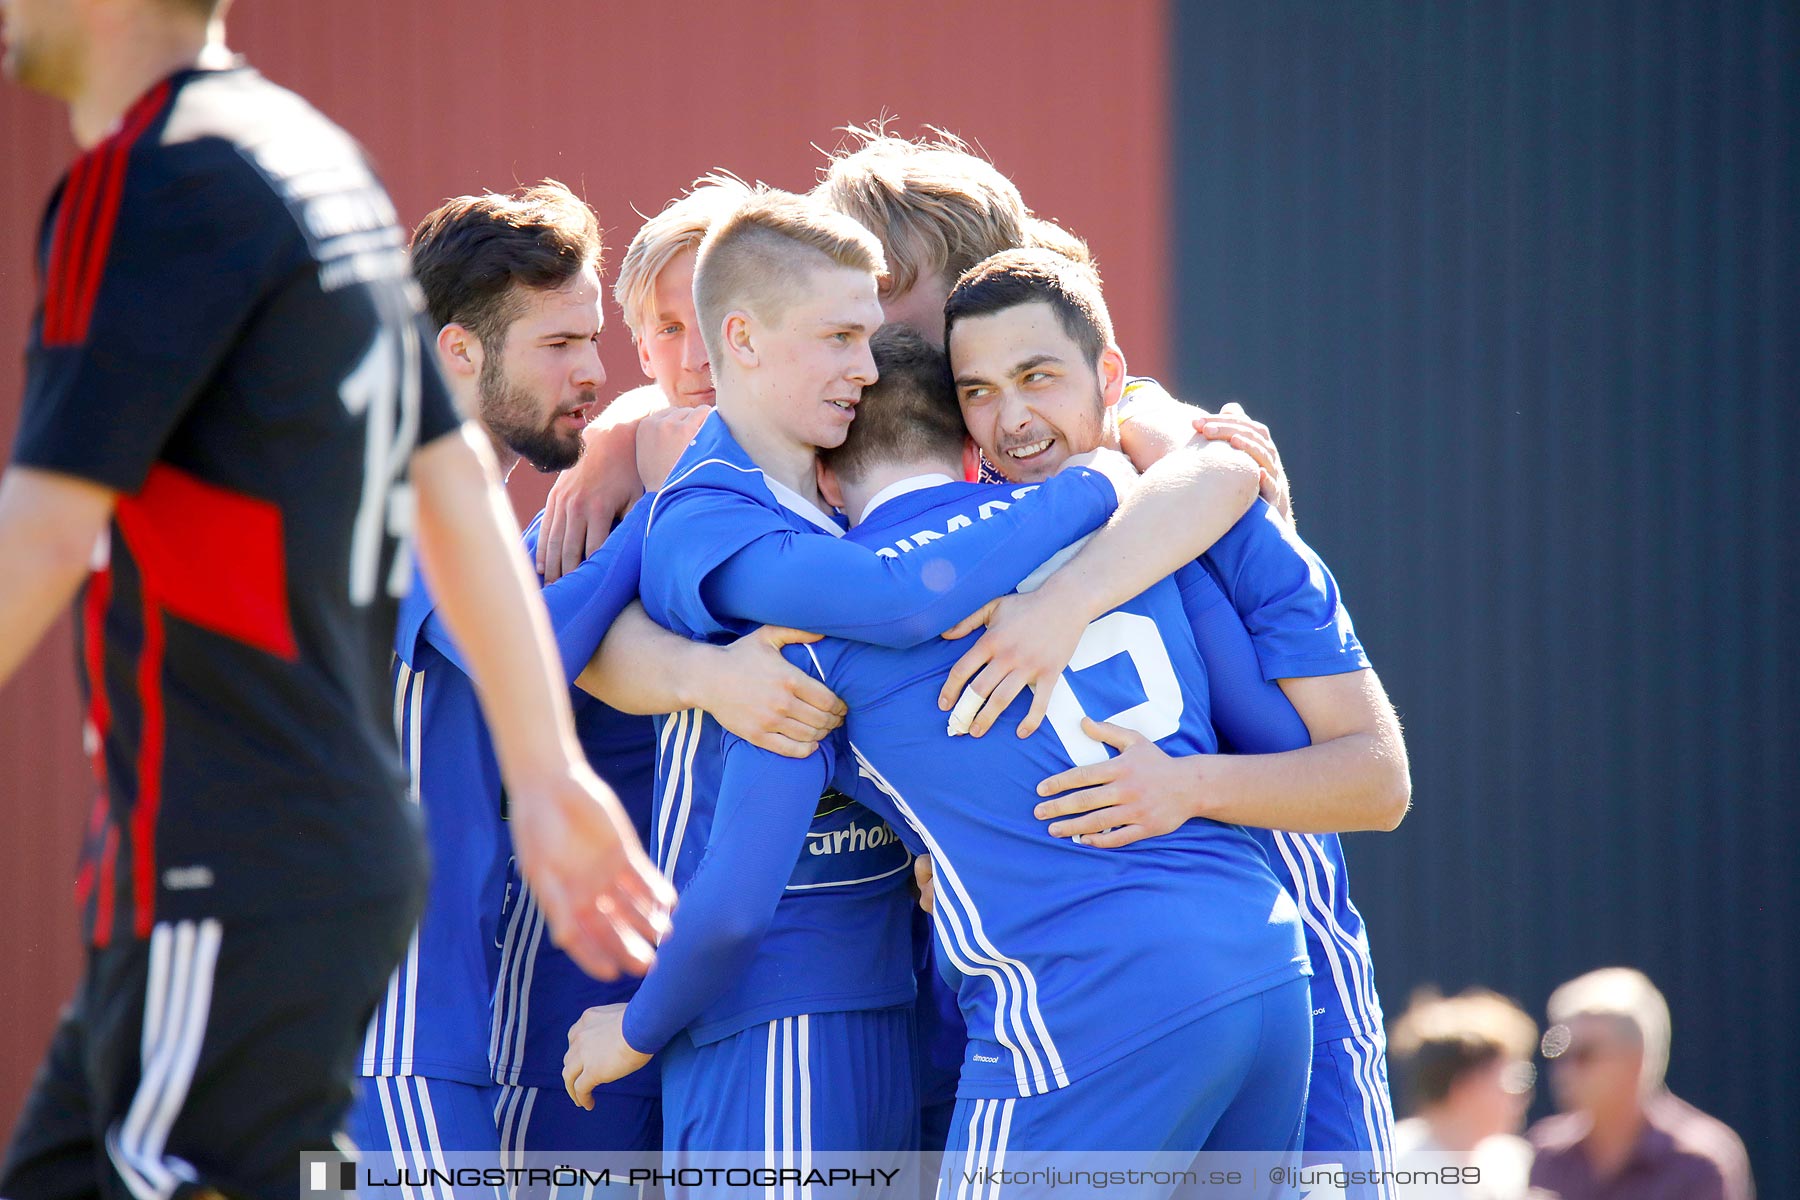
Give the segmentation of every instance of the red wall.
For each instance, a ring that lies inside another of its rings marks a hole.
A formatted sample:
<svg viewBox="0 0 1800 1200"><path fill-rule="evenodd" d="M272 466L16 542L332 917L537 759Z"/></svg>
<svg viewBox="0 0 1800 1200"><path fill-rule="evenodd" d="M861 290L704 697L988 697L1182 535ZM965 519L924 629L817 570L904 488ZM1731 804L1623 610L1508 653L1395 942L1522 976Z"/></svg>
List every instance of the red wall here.
<svg viewBox="0 0 1800 1200"><path fill-rule="evenodd" d="M1088 238L1106 274L1114 316L1134 368L1160 374L1168 367L1165 9L1160 0L1098 5L1079 0L930 0L874 6L805 0L753 4L493 3L489 0L238 0L230 41L272 78L299 90L369 147L408 223L450 195L556 176L587 196L608 232L610 269L640 221L697 175L716 166L793 190L810 187L836 127L891 113L905 134L934 123L978 143L1019 185L1029 204ZM80 756L78 704L66 621L0 696L0 979L0 1129L9 1129L53 1022L79 971L70 883L89 778ZM45 196L72 152L60 109L7 85L0 93L0 389L0 438L10 445L21 389L20 353L34 290L30 245ZM634 353L612 310L603 353L614 391L640 382ZM534 510L548 481L524 468L512 487L522 512Z"/></svg>

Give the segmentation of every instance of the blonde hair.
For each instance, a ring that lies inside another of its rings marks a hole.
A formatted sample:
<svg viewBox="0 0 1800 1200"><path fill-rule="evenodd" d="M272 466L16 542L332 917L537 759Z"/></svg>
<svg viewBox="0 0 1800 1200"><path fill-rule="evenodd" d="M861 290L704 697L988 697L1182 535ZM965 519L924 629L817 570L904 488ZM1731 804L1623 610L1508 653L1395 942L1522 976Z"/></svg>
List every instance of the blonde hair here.
<svg viewBox="0 0 1800 1200"><path fill-rule="evenodd" d="M867 229L812 199L758 185L736 209L717 217L698 250L695 273L695 306L714 371L725 361L722 322L732 309L746 309L763 321L777 321L805 283L808 270L831 264L879 275L886 269L881 245Z"/></svg>
<svg viewBox="0 0 1800 1200"><path fill-rule="evenodd" d="M750 189L741 179L719 171L700 177L687 194L671 200L661 211L647 220L635 235L622 258L613 293L634 343L639 339L641 328L654 318L654 296L657 277L682 252L697 249L714 220L749 198Z"/></svg>
<svg viewBox="0 0 1800 1200"><path fill-rule="evenodd" d="M1547 1007L1550 1023L1563 1026L1580 1017L1608 1018L1633 1028L1644 1055L1639 1089L1645 1096L1659 1090L1664 1082L1671 1038L1671 1021L1666 999L1644 973L1631 968L1619 967L1595 970L1561 985L1550 996Z"/></svg>
<svg viewBox="0 0 1800 1200"><path fill-rule="evenodd" d="M1045 218L1033 216L1026 220L1026 248L1051 250L1090 270L1098 277L1099 271L1098 264L1085 240L1055 222Z"/></svg>
<svg viewBox="0 0 1800 1200"><path fill-rule="evenodd" d="M939 271L949 283L977 263L1001 251L1034 244L1027 235L1030 213L1014 184L987 160L973 153L962 140L942 130L932 129L930 138L906 139L887 133L881 121L867 127L845 129L851 147L832 155L814 195L875 233L886 252L893 294L906 293L920 277Z"/></svg>

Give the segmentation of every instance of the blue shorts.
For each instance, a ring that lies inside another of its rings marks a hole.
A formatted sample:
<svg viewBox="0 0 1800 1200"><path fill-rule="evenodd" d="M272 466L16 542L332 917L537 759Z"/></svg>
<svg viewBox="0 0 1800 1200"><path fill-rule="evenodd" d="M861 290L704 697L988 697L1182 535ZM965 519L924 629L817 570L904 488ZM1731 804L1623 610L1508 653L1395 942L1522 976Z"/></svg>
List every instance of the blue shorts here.
<svg viewBox="0 0 1800 1200"><path fill-rule="evenodd" d="M548 1155L613 1151L656 1151L661 1145L661 1102L657 1097L612 1093L600 1088L593 1093L594 1107L591 1111L576 1105L562 1089L501 1085L491 1089L492 1112L504 1161L512 1165L527 1165L527 1156L540 1152Z"/></svg>
<svg viewBox="0 0 1800 1200"><path fill-rule="evenodd" d="M920 1150L926 1153L942 1153L948 1144L950 1131L958 1101L952 1100L922 1105L920 1109Z"/></svg>
<svg viewBox="0 0 1800 1200"><path fill-rule="evenodd" d="M1315 1043L1312 1064L1312 1077L1303 1142L1305 1160L1308 1165L1340 1164L1351 1167L1392 1166L1394 1124L1386 1065L1385 1040L1380 1034L1348 1037ZM1390 1200L1394 1192L1388 1185L1353 1187L1345 1192L1346 1200Z"/></svg>
<svg viewBox="0 0 1800 1200"><path fill-rule="evenodd" d="M449 1167L445 1154L482 1154L497 1162L499 1145L489 1087L420 1076L360 1077L357 1097L348 1116L346 1129L361 1152L366 1179L394 1178L394 1172L421 1172ZM358 1194L404 1200L453 1200L454 1196L495 1200L498 1194L494 1188L451 1188L440 1183L388 1188L366 1186ZM470 1165L466 1159L455 1165Z"/></svg>
<svg viewBox="0 0 1800 1200"><path fill-rule="evenodd" d="M561 1088L496 1085L487 1092L494 1122L498 1128L501 1165L509 1168L554 1167L563 1165L571 1155L581 1155L580 1165L587 1168L609 1164L586 1156L607 1151L655 1152L661 1144L661 1101L655 1097L615 1093L602 1088L593 1092L594 1108L590 1111L575 1104ZM531 1185L528 1181L514 1189L510 1200L581 1200L585 1197L640 1196L641 1189L621 1183L591 1191ZM616 1164L620 1172L645 1161L636 1159Z"/></svg>
<svg viewBox="0 0 1800 1200"><path fill-rule="evenodd" d="M1122 1058L1055 1091L1028 1097L958 1100L941 1177L940 1196L969 1192L963 1173L996 1169L1030 1171L1034 1153L1065 1151L1130 1151L1147 1152L1256 1151L1298 1155L1305 1114L1309 1060L1312 1045L1309 980L1300 978L1245 998L1181 1027Z"/></svg>
<svg viewBox="0 0 1800 1200"><path fill-rule="evenodd" d="M911 1004L886 1009L808 1014L764 1022L723 1039L697 1047L685 1032L668 1045L663 1064L663 1144L666 1152L755 1152L762 1155L841 1151L909 1151L917 1148L918 1122L912 1039L913 1014Z"/></svg>

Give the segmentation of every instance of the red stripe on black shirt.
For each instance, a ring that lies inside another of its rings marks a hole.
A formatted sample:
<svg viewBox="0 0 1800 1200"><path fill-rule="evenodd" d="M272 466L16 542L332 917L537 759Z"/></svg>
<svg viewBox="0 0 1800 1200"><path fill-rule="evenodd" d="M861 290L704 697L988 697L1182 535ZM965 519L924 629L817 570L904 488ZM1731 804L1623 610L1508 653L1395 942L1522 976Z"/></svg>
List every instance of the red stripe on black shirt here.
<svg viewBox="0 0 1800 1200"><path fill-rule="evenodd" d="M127 112L119 131L95 147L71 170L70 185L64 196L47 282L45 312L41 341L44 346L79 345L86 337L117 218L129 154L134 143L162 111L171 91L166 81L153 88ZM65 224L64 215L74 213Z"/></svg>

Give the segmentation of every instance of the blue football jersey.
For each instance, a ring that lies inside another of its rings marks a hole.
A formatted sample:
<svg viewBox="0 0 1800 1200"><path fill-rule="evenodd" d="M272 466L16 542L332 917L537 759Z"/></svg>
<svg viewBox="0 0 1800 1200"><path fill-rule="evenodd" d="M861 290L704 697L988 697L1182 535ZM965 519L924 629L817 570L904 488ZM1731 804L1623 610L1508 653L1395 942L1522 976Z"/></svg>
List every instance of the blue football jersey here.
<svg viewBox="0 0 1800 1200"><path fill-rule="evenodd" d="M433 615L433 603L421 577L402 602L393 667L395 725L412 780L411 797L423 810L431 868L427 901L418 926L367 1028L360 1067L363 1076L424 1076L474 1084L488 1083L487 1037L491 991L499 958L494 946L506 861L499 768L475 690Z"/></svg>
<svg viewBox="0 0 1800 1200"><path fill-rule="evenodd" d="M478 1084L489 1083L501 1042L491 1005L500 968L506 906L510 839L504 828L504 795L498 762L468 667L438 615L421 575L400 607L393 668L395 725L413 778L412 796L423 810L432 868L426 906L417 930L366 1031L360 1072L368 1076L421 1075ZM639 505L600 550L543 592L566 676L572 682L590 658L619 612L635 597L647 505ZM560 1084L560 1051L553 1081Z"/></svg>
<svg viewBox="0 0 1800 1200"><path fill-rule="evenodd" d="M494 1083L559 1088L569 1029L588 1007L629 1001L640 981L628 975L609 983L591 977L550 940L545 917L518 871L516 860L509 857L505 896L499 921L499 974L494 989L489 1049ZM651 717L620 712L576 688L570 693L576 732L589 763L617 795L643 844L650 845L655 765L655 729ZM605 612L616 612L636 597L645 507L615 529L596 556L613 560L609 571L589 573L588 600L600 593ZM655 1063L596 1091L653 1097L661 1090ZM524 535L527 551L534 553L542 521L541 512ZM568 604L552 604L552 625L567 624Z"/></svg>
<svg viewBox="0 0 1800 1200"><path fill-rule="evenodd" d="M1223 618L1246 631L1255 660L1246 661L1243 635L1230 626L1202 643L1213 669L1215 719L1230 751L1269 754L1310 744L1306 728L1272 681L1347 673L1370 666L1327 565L1269 505L1259 501L1200 561L1229 604ZM1349 894L1348 870L1339 836L1252 829L1275 871L1300 907L1315 973L1312 982L1316 1041L1329 1042L1348 1036L1383 1041L1383 1018L1365 926ZM1245 695L1260 686L1277 694L1243 712ZM1186 590L1191 594L1207 590L1195 579ZM1195 615L1196 629L1204 629L1208 618Z"/></svg>
<svg viewBox="0 0 1800 1200"><path fill-rule="evenodd" d="M981 527L961 539L953 556L929 537L906 554L881 555L843 542L841 522L762 472L733 437L717 411L708 417L652 503L644 551L643 602L653 620L690 638L725 642L767 622L899 645L931 639L990 598L1011 588L1062 542L1099 526L1117 503L1110 483L1096 473L1075 469L1040 489L1019 489L993 499ZM760 1021L809 1012L885 1007L911 1000L909 852L886 823L843 795L824 794L786 890L749 969L697 1017L689 1031L696 1042L719 1040ZM693 710L660 718L653 844L657 862L680 891L693 878L708 845L725 759L725 733L707 713ZM1044 493L1029 504L1013 504L1034 490Z"/></svg>
<svg viewBox="0 0 1800 1200"><path fill-rule="evenodd" d="M837 640L789 648L794 661L808 661L850 708L845 737L857 771L876 789L864 802L893 822L907 824L932 854L937 878L935 917L945 976L960 980L959 999L970 1037L958 1095L965 1097L1025 1096L1053 1091L1216 1009L1309 973L1298 912L1249 832L1205 819L1124 850L1102 850L1051 837L1034 814L1037 781L1110 752L1080 730L1083 715L1136 729L1173 755L1214 752L1206 677L1176 582L1166 580L1091 624L1052 698L1046 723L1030 737L950 737L936 699L944 676L969 643L936 641L903 651ZM877 507L856 530L858 540L892 550L939 532L951 542L978 523L980 506L1006 493L1004 486L947 484L901 495Z"/></svg>
<svg viewBox="0 0 1800 1200"><path fill-rule="evenodd" d="M1369 665L1328 568L1286 521L1261 500L1200 561L1220 587L1250 634L1264 681L1321 676L1360 670ZM1338 835L1301 834L1253 829L1275 869L1301 907L1315 973L1313 980L1315 1039L1324 1043L1352 1035L1375 1041L1384 1040L1382 1011L1374 982L1372 961L1363 920L1350 897L1347 865ZM1227 748L1242 753L1280 752L1309 744L1305 728L1296 713L1289 719L1263 707L1263 718L1242 723ZM1134 401L1168 395L1154 379L1132 378L1116 409L1123 420Z"/></svg>

